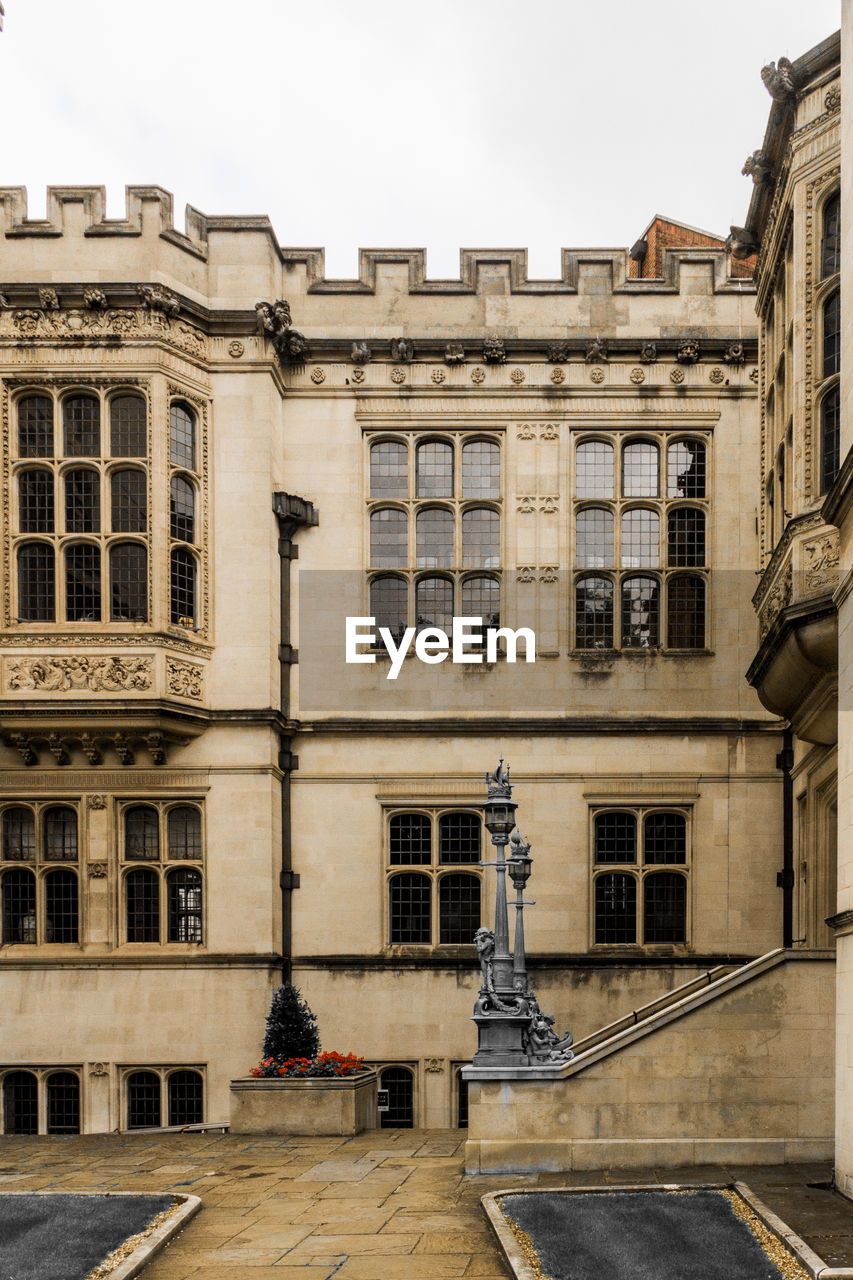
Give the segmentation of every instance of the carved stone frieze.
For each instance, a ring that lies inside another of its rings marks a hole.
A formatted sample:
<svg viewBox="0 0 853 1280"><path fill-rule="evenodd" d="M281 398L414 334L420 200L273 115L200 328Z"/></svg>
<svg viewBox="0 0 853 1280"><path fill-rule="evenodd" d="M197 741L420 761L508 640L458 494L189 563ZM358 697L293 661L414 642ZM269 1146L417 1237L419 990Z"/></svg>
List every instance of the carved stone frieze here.
<svg viewBox="0 0 853 1280"><path fill-rule="evenodd" d="M829 89L824 98L824 106L827 112L835 112L840 109L841 101L841 88L840 83L836 83Z"/></svg>
<svg viewBox="0 0 853 1280"><path fill-rule="evenodd" d="M403 338L392 339L390 343L390 357L393 362L397 364L401 364L410 363L414 358L414 345L410 340Z"/></svg>
<svg viewBox="0 0 853 1280"><path fill-rule="evenodd" d="M486 363L493 364L501 364L505 362L507 358L506 347L503 339L498 335L491 335L485 339L483 346L483 358Z"/></svg>
<svg viewBox="0 0 853 1280"><path fill-rule="evenodd" d="M555 514L559 509L559 500L558 495L545 495L539 497L539 511L545 514Z"/></svg>
<svg viewBox="0 0 853 1280"><path fill-rule="evenodd" d="M167 691L171 694L181 697L199 699L203 698L203 667L172 658L166 658Z"/></svg>
<svg viewBox="0 0 853 1280"><path fill-rule="evenodd" d="M7 661L7 689L11 691L35 691L66 692L83 690L91 692L145 691L151 687L153 661L150 657L96 656L74 655L60 656L44 656Z"/></svg>
<svg viewBox="0 0 853 1280"><path fill-rule="evenodd" d="M837 530L831 530L813 540L802 543L804 587L808 591L820 591L837 585L839 564L839 539Z"/></svg>
<svg viewBox="0 0 853 1280"><path fill-rule="evenodd" d="M105 879L107 876L107 862L88 862L88 874L91 879Z"/></svg>
<svg viewBox="0 0 853 1280"><path fill-rule="evenodd" d="M60 304L57 292L53 287L43 287L39 289L39 296L40 306L45 310L60 310Z"/></svg>
<svg viewBox="0 0 853 1280"><path fill-rule="evenodd" d="M698 339L685 339L680 342L677 350L676 357L677 362L681 364L691 364L695 363L699 360L700 352L700 345Z"/></svg>
<svg viewBox="0 0 853 1280"><path fill-rule="evenodd" d="M371 358L370 349L366 341L357 341L352 343L350 360L355 364L363 364L369 362Z"/></svg>
<svg viewBox="0 0 853 1280"><path fill-rule="evenodd" d="M139 295L144 305L152 311L161 312L168 316L174 316L179 313L180 305L178 298L169 290L159 285L140 285L138 289Z"/></svg>
<svg viewBox="0 0 853 1280"><path fill-rule="evenodd" d="M552 423L541 424L539 434L541 439L551 441L560 439L560 432L559 425Z"/></svg>
<svg viewBox="0 0 853 1280"><path fill-rule="evenodd" d="M539 577L539 581L544 584L552 585L558 581L558 565L544 565L540 566Z"/></svg>
<svg viewBox="0 0 853 1280"><path fill-rule="evenodd" d="M655 342L648 342L643 344L641 349L640 358L643 363L653 363L657 361L657 348Z"/></svg>
<svg viewBox="0 0 853 1280"><path fill-rule="evenodd" d="M521 440L531 440L536 438L536 434L534 425L529 423L523 423L518 425L517 438Z"/></svg>
<svg viewBox="0 0 853 1280"><path fill-rule="evenodd" d="M445 363L451 366L459 365L465 361L465 350L461 343L457 342L450 342L445 346L444 357Z"/></svg>
<svg viewBox="0 0 853 1280"><path fill-rule="evenodd" d="M89 1075L93 1077L106 1077L109 1073L106 1065L102 1062L93 1062L90 1067Z"/></svg>
<svg viewBox="0 0 853 1280"><path fill-rule="evenodd" d="M550 377L552 382L556 385L562 384L565 380L565 371L559 366L552 369Z"/></svg>
<svg viewBox="0 0 853 1280"><path fill-rule="evenodd" d="M444 1070L444 1061L439 1058L427 1058L425 1061L424 1069L426 1073L442 1073Z"/></svg>
<svg viewBox="0 0 853 1280"><path fill-rule="evenodd" d="M554 364L567 363L570 357L570 352L568 343L564 342L553 342L548 344L547 349L547 357L549 362Z"/></svg>
<svg viewBox="0 0 853 1280"><path fill-rule="evenodd" d="M107 798L104 794L96 793L88 794L87 801L87 808L91 810L106 810L107 806Z"/></svg>
<svg viewBox="0 0 853 1280"><path fill-rule="evenodd" d="M517 511L522 514L532 514L536 512L536 495L516 495L517 507Z"/></svg>
<svg viewBox="0 0 853 1280"><path fill-rule="evenodd" d="M79 343L81 338L93 344L113 345L118 341L163 341L196 359L207 358L207 339L202 331L168 311L143 307L136 309L118 309L86 302L84 307L58 310L53 308L0 310L0 339L59 342L72 341Z"/></svg>
<svg viewBox="0 0 853 1280"><path fill-rule="evenodd" d="M723 357L724 362L737 365L744 363L745 355L743 343L739 342L730 342L726 347Z"/></svg>
<svg viewBox="0 0 853 1280"><path fill-rule="evenodd" d="M531 583L536 581L536 566L528 565L519 565L516 569L516 581L523 583Z"/></svg>
<svg viewBox="0 0 853 1280"><path fill-rule="evenodd" d="M88 285L83 291L83 298L84 306L93 310L98 310L105 309L109 306L107 297L105 293L102 289Z"/></svg>
<svg viewBox="0 0 853 1280"><path fill-rule="evenodd" d="M770 590L759 616L759 627L761 639L763 640L779 613L791 602L792 592L792 567L789 559L782 574Z"/></svg>
<svg viewBox="0 0 853 1280"><path fill-rule="evenodd" d="M588 364L596 364L607 361L608 358L606 341L600 338L594 338L588 343L585 354L585 362Z"/></svg>

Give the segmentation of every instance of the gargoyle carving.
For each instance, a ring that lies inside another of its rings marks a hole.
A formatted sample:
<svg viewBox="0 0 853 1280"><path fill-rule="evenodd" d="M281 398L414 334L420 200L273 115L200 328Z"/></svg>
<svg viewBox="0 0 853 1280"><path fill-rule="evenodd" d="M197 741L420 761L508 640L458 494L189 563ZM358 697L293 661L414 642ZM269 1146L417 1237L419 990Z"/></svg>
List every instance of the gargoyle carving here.
<svg viewBox="0 0 853 1280"><path fill-rule="evenodd" d="M606 341L600 338L594 338L588 343L585 355L585 360L587 364L606 362L608 358Z"/></svg>
<svg viewBox="0 0 853 1280"><path fill-rule="evenodd" d="M414 346L411 341L403 338L390 340L390 356L392 361L398 364L410 363L414 357Z"/></svg>
<svg viewBox="0 0 853 1280"><path fill-rule="evenodd" d="M307 339L291 327L291 313L289 305L286 300L280 299L273 303L262 301L256 303L255 307L260 332L269 338L281 363L297 364L304 363L309 353Z"/></svg>
<svg viewBox="0 0 853 1280"><path fill-rule="evenodd" d="M445 363L451 366L455 366L464 362L465 358L465 354L464 347L459 342L450 342L445 348L444 357Z"/></svg>
<svg viewBox="0 0 853 1280"><path fill-rule="evenodd" d="M751 176L755 185L770 181L773 175L773 171L769 156L762 149L753 152L745 161L741 172L745 176Z"/></svg>
<svg viewBox="0 0 853 1280"><path fill-rule="evenodd" d="M353 342L351 350L351 361L356 364L363 364L369 362L371 358L370 348L366 342L362 341Z"/></svg>
<svg viewBox="0 0 853 1280"><path fill-rule="evenodd" d="M796 94L796 88L793 65L787 57L781 57L778 62L771 62L761 69L761 77L764 84L774 101L781 102L790 102Z"/></svg>
<svg viewBox="0 0 853 1280"><path fill-rule="evenodd" d="M758 252L759 246L755 240L753 235L747 228L731 226L729 235L726 241L726 250L737 260L743 260Z"/></svg>
<svg viewBox="0 0 853 1280"><path fill-rule="evenodd" d="M505 362L507 357L504 340L499 335L491 335L485 339L483 349L483 358L486 363L495 364L501 364Z"/></svg>

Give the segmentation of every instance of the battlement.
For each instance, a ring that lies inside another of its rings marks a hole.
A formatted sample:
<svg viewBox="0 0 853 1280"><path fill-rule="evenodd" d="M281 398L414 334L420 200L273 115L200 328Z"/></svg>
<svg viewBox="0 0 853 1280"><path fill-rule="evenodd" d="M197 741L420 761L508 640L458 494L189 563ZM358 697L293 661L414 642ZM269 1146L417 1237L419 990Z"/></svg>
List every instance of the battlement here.
<svg viewBox="0 0 853 1280"><path fill-rule="evenodd" d="M188 204L183 232L175 228L172 194L157 186L127 186L125 218L107 218L104 186L52 186L47 189L46 218L29 218L25 187L0 188L0 221L8 247L5 253L0 243L0 271L10 264L10 242L41 240L40 261L50 271L54 257L44 242L64 237L92 242L109 236L164 241L196 261L196 267L183 272L176 258L161 266L166 275L187 276L187 285L210 295L222 295L218 283L199 274L199 263L214 272L228 263L248 263L260 273L279 263L285 294L375 295L383 293L390 282L394 292L413 295L532 296L587 294L638 295L708 293L748 294L754 292L752 281L730 277L728 256L723 248L700 246L664 249L660 278L631 278L631 259L626 248L564 248L561 252L561 271L558 279L530 279L526 249L460 249L460 271L458 279L429 279L426 249L360 249L357 279L327 279L323 248L281 247L268 216L207 216ZM234 236L257 236L268 245L236 250ZM92 266L101 266L105 257L117 258L114 250L106 256L102 248L92 256ZM90 260L78 252L74 260L85 269ZM135 255L125 254L128 270Z"/></svg>

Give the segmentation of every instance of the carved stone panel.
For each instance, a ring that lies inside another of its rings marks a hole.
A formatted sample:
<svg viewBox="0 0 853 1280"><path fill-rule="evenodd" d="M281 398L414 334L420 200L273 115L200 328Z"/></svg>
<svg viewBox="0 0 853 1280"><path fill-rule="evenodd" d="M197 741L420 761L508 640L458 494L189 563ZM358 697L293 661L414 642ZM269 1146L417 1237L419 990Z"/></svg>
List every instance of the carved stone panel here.
<svg viewBox="0 0 853 1280"><path fill-rule="evenodd" d="M167 689L169 693L181 697L197 699L203 699L203 667L176 659L166 658Z"/></svg>
<svg viewBox="0 0 853 1280"><path fill-rule="evenodd" d="M86 692L108 692L147 691L152 685L153 659L149 657L99 656L76 655L62 656L45 656L6 660L6 687L8 691Z"/></svg>

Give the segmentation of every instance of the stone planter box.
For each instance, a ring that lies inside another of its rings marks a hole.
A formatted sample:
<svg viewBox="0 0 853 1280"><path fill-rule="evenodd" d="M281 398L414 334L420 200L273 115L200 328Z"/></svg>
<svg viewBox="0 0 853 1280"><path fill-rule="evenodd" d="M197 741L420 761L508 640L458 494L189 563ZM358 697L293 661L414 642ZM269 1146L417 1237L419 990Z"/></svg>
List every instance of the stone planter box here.
<svg viewBox="0 0 853 1280"><path fill-rule="evenodd" d="M232 1133L313 1136L347 1136L377 1127L377 1074L373 1071L365 1071L348 1077L284 1079L242 1078L230 1082L230 1129Z"/></svg>

